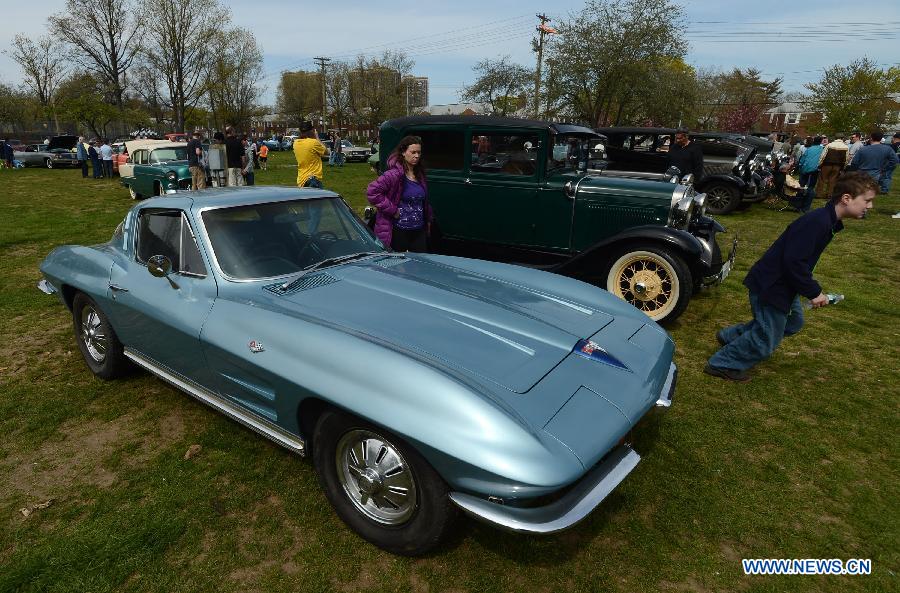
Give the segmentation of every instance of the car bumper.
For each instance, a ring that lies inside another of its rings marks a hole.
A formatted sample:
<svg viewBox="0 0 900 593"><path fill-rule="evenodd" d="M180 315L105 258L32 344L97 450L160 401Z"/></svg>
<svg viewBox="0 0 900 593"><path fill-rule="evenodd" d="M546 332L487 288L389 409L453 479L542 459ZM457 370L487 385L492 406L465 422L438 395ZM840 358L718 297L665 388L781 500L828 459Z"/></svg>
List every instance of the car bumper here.
<svg viewBox="0 0 900 593"><path fill-rule="evenodd" d="M544 506L527 508L508 506L489 500L461 492L450 492L450 499L465 512L475 518L506 530L520 533L549 534L561 531L571 527L589 515L630 473L637 465L642 457L627 444L618 445L599 463L590 470L560 498ZM655 404L656 409L667 410L672 404L677 376L677 368L673 362Z"/></svg>
<svg viewBox="0 0 900 593"><path fill-rule="evenodd" d="M702 284L705 287L721 284L728 276L733 267L736 254L737 242L736 238L732 241L732 246L730 254L727 260L723 264L720 270L715 274L703 277Z"/></svg>

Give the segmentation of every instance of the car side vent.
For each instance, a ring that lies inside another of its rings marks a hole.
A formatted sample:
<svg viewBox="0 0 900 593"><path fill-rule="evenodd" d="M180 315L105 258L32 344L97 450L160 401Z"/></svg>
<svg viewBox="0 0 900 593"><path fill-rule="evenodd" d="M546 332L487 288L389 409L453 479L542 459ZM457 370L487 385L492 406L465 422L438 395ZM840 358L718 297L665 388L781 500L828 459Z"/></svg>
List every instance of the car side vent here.
<svg viewBox="0 0 900 593"><path fill-rule="evenodd" d="M374 266L375 265L379 266L383 268L389 268L394 266L405 262L407 258L401 257L391 256L393 257L384 257L372 262Z"/></svg>
<svg viewBox="0 0 900 593"><path fill-rule="evenodd" d="M336 282L339 280L327 272L325 273L319 273L308 276L304 276L292 284L288 290L282 290L283 283L279 283L271 285L265 287L265 289L279 295L286 295L315 288Z"/></svg>

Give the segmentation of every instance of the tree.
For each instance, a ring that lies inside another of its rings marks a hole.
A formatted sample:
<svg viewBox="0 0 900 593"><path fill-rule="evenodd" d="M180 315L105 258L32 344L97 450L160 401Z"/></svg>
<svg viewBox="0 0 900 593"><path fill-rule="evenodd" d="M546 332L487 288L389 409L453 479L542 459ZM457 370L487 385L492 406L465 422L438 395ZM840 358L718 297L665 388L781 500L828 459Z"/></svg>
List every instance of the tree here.
<svg viewBox="0 0 900 593"><path fill-rule="evenodd" d="M46 114L54 119L56 132L59 132L59 124L55 108L55 95L61 80L65 75L67 69L62 55L50 36L41 37L36 44L22 34L17 34L12 44L12 49L4 52L20 65L23 71L25 86L33 92Z"/></svg>
<svg viewBox="0 0 900 593"><path fill-rule="evenodd" d="M277 108L280 114L288 120L292 125L299 125L302 121L310 119L312 113L321 113L322 107L322 98L320 76L317 72L299 71L295 72L283 72L278 88Z"/></svg>
<svg viewBox="0 0 900 593"><path fill-rule="evenodd" d="M227 39L224 44L211 42L220 40L219 32L229 24L231 19L230 12L215 0L167 0L153 5L152 16L147 19L148 47L142 55L161 80L167 105L171 108L173 124L177 131L184 131L187 110L193 108L206 93L207 69L216 56L215 51L225 51L224 45L231 43L231 39Z"/></svg>
<svg viewBox="0 0 900 593"><path fill-rule="evenodd" d="M704 71L699 78L700 93L703 98L699 118L701 127L718 129L737 132L749 132L764 111L776 105L781 95L781 77L768 81L762 79L760 70L754 68L740 69L736 68L727 73L711 70Z"/></svg>
<svg viewBox="0 0 900 593"><path fill-rule="evenodd" d="M104 85L109 87L112 103L119 108L123 107L126 88L126 73L140 50L142 23L140 16L144 5L128 0L67 0L65 11L48 17L51 32L62 38L75 49L70 55L73 61L87 71L95 75Z"/></svg>
<svg viewBox="0 0 900 593"><path fill-rule="evenodd" d="M402 78L411 72L414 62L401 51L386 51L380 57L368 59L360 55L348 73L349 85L349 93L351 98L350 109L355 120L359 123L375 129L384 121L391 118L406 115L405 93L403 91Z"/></svg>
<svg viewBox="0 0 900 593"><path fill-rule="evenodd" d="M254 35L246 29L237 28L224 33L221 46L224 50L214 56L207 74L207 89L210 109L217 127L222 127L220 123L230 124L238 128L248 128L251 118L259 112L258 101L262 89L259 86L263 61L262 53L257 44Z"/></svg>
<svg viewBox="0 0 900 593"><path fill-rule="evenodd" d="M121 109L113 104L110 96L104 97L104 92L111 94L115 92L108 87L106 81L91 73L83 71L73 74L61 83L57 95L57 102L60 114L67 119L87 127L96 138L104 138L108 136L107 126L119 117Z"/></svg>
<svg viewBox="0 0 900 593"><path fill-rule="evenodd" d="M893 103L888 94L894 92L900 92L900 69L894 68L883 70L867 58L854 61L845 66L839 64L832 66L825 71L819 82L804 85L811 93L802 100L808 110L820 112L825 116L822 125L822 131L831 134L858 130L867 131L884 126Z"/></svg>
<svg viewBox="0 0 900 593"><path fill-rule="evenodd" d="M327 101L326 110L333 120L336 127L341 128L349 121L351 113L350 76L351 69L345 62L335 62L326 71L326 95Z"/></svg>
<svg viewBox="0 0 900 593"><path fill-rule="evenodd" d="M519 109L519 97L525 95L534 80L534 72L518 64L510 63L510 56L505 56L498 60L494 61L487 59L477 63L473 69L477 76L473 84L464 88L460 95L462 100L490 104L493 115L508 116Z"/></svg>
<svg viewBox="0 0 900 593"><path fill-rule="evenodd" d="M0 83L0 124L10 125L15 131L22 131L28 128L33 120L35 98L29 93L6 84Z"/></svg>
<svg viewBox="0 0 900 593"><path fill-rule="evenodd" d="M553 85L548 91L548 97L557 98L557 103L550 108L596 125L623 123L628 114L642 112L636 106L644 104L644 111L653 111L648 102L665 103L668 99L664 94L653 92L647 95L644 91L646 81L653 78L658 69L667 67L671 60L684 60L687 45L680 34L684 18L682 8L666 0L589 0L585 8L557 26L558 33L547 44L547 66L552 75L546 82Z"/></svg>

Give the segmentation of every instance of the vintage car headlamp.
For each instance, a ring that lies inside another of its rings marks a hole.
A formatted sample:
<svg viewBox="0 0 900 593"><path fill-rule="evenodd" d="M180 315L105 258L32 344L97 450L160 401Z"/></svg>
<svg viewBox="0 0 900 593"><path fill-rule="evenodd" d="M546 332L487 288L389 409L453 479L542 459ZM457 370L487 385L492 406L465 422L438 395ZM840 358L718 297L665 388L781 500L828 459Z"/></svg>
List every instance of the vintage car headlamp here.
<svg viewBox="0 0 900 593"><path fill-rule="evenodd" d="M740 167L741 163L741 159L738 157L736 157L733 162L732 165L732 170L737 169Z"/></svg>
<svg viewBox="0 0 900 593"><path fill-rule="evenodd" d="M177 178L177 173L174 171L170 171L167 173L167 177L169 181L175 181Z"/></svg>
<svg viewBox="0 0 900 593"><path fill-rule="evenodd" d="M696 207L695 197L696 193L692 187L678 184L672 192L672 199L668 225L674 228L687 228Z"/></svg>

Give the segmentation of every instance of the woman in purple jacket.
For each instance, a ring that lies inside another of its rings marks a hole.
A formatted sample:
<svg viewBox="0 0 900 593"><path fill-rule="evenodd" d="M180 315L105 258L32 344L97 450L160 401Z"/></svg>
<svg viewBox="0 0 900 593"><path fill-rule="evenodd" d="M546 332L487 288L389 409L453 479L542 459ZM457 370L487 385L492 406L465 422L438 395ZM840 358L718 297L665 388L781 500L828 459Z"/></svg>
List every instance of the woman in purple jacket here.
<svg viewBox="0 0 900 593"><path fill-rule="evenodd" d="M376 207L375 234L385 245L389 245L394 251L404 251L423 252L427 251L427 237L432 217L432 212L427 199L427 185L424 167L421 160L421 139L416 136L405 136L388 159L386 171L368 186L367 197L370 203Z"/></svg>

